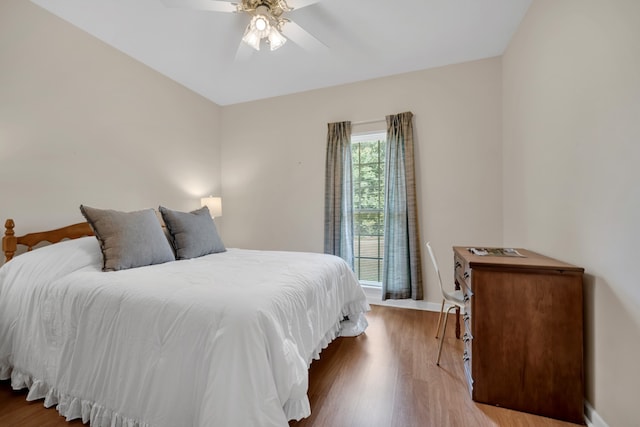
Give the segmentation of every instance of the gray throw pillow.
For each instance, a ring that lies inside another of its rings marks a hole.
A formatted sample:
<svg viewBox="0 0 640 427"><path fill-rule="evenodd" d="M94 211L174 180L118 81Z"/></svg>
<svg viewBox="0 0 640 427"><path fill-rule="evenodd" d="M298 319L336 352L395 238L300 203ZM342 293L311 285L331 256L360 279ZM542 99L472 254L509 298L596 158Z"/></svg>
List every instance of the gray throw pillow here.
<svg viewBox="0 0 640 427"><path fill-rule="evenodd" d="M171 236L177 259L181 260L199 257L204 255L227 251L218 233L214 222L207 207L202 208L191 212L184 212L174 211L161 206L160 205L159 209Z"/></svg>
<svg viewBox="0 0 640 427"><path fill-rule="evenodd" d="M175 257L154 210L150 209L132 212L123 212L112 210L97 209L81 205L80 210L91 226L100 244L103 256L103 271L114 271L174 261Z"/></svg>

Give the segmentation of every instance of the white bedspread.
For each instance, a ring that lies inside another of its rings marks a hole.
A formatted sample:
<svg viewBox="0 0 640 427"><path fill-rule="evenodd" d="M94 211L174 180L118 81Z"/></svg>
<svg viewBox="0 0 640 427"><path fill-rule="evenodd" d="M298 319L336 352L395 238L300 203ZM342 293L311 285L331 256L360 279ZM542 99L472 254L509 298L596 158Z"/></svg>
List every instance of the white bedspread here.
<svg viewBox="0 0 640 427"><path fill-rule="evenodd" d="M363 313L370 309L355 276L340 258L321 254L253 251L236 249L191 260L107 273L100 271L101 256L96 238L89 237L50 246L19 256L0 268L0 379L11 378L13 388L29 387L28 400L45 398L45 406L58 405L58 411L68 419L82 418L94 427L104 426L286 426L289 419L300 419L311 414L307 394L309 364L330 341L340 334L340 321L345 315L358 325L356 334L367 328Z"/></svg>

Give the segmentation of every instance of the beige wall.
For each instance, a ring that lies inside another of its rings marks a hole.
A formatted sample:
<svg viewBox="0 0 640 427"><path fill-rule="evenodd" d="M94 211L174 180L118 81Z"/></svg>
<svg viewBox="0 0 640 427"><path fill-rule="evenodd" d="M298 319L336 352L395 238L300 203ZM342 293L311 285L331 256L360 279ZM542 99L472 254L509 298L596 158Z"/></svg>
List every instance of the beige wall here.
<svg viewBox="0 0 640 427"><path fill-rule="evenodd" d="M450 246L457 244L523 246L586 267L586 398L610 426L631 426L637 422L636 386L640 379L635 360L640 351L640 288L634 271L639 218L640 56L638 52L640 3L635 0L535 0L503 58L495 58L221 108L191 92L24 0L3 0L0 9L0 218L19 218L18 228L29 230L62 225L81 220L77 207L81 203L120 209L138 209L162 203L178 209L195 208L201 195L223 193L224 215L219 221L226 245L263 249L322 251L324 171L326 124L333 121L374 119L409 110L414 113L420 219L422 242L433 241L444 272L452 271ZM440 299L432 269L422 254L428 281L427 299L434 302ZM383 122L367 128L384 128Z"/></svg>
<svg viewBox="0 0 640 427"><path fill-rule="evenodd" d="M436 249L445 277L452 281L452 244L500 245L502 241L501 60L493 58L473 62L226 107L223 108L222 177L224 208L222 231L226 243L233 246L263 249L323 251L324 177L327 122L347 120L358 121L381 118L386 115L406 111L413 111L416 144L419 216L422 244L429 240ZM425 252L422 260L429 281L425 299L436 302L441 298L433 270ZM362 131L364 126L354 126L354 132ZM384 121L377 126L385 130Z"/></svg>
<svg viewBox="0 0 640 427"><path fill-rule="evenodd" d="M81 203L126 210L154 207L161 203L177 209L187 209L199 206L199 196L220 191L219 107L52 15L28 1L4 0L0 3L0 219L11 217L17 220L17 233L65 225L82 220L78 207Z"/></svg>
<svg viewBox="0 0 640 427"><path fill-rule="evenodd" d="M609 426L636 426L640 417L638 399L640 340L640 286L636 267L640 253L640 171L638 164L640 152L640 4L637 0L535 0L503 58L504 194L504 241L506 245L521 245L585 267L587 275L585 291L586 345L586 398ZM572 304L576 301L561 301L557 305Z"/></svg>

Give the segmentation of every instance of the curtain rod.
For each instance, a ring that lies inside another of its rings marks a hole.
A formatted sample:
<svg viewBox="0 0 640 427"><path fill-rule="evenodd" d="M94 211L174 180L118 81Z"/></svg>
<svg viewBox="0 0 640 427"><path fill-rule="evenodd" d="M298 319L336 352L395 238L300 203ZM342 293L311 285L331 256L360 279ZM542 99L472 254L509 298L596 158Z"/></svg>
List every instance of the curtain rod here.
<svg viewBox="0 0 640 427"><path fill-rule="evenodd" d="M362 125L369 124L386 121L386 118L382 118L380 119L375 119L359 121L352 122L351 124L355 126L356 125Z"/></svg>

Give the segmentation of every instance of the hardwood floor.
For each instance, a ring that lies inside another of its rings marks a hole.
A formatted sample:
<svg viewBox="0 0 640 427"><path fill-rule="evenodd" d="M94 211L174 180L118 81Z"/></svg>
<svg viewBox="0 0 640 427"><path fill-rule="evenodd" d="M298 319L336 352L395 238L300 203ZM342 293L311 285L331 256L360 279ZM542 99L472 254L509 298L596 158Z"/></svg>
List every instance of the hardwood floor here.
<svg viewBox="0 0 640 427"><path fill-rule="evenodd" d="M476 403L471 400L466 383L462 361L463 343L455 338L453 314L449 321L440 366L435 365L439 341L434 338L438 313L378 306L372 306L372 311L367 316L370 325L365 334L355 338L339 338L323 351L320 360L311 364L309 393L312 415L306 419L290 423L290 427L327 426L343 427L450 426L510 426L564 427L576 425L538 416Z"/></svg>
<svg viewBox="0 0 640 427"><path fill-rule="evenodd" d="M435 365L438 343L434 336L438 313L378 306L374 306L368 315L369 327L364 335L353 338L338 338L322 352L321 359L312 363L310 370L309 396L312 410L311 416L298 422L290 422L290 427L335 427L490 426L575 427L576 425L533 415L475 403L470 398L464 376L461 358L463 343L454 337L454 327L448 328L440 368ZM25 402L26 393L12 391L8 381L1 381L0 386L0 426L13 427L65 427L82 424L78 420L68 423L53 409L44 409L42 401ZM454 325L451 317L448 327Z"/></svg>
<svg viewBox="0 0 640 427"><path fill-rule="evenodd" d="M0 381L0 426L5 427L61 427L82 426L81 420L75 420L71 422L66 422L64 418L60 416L54 408L46 409L43 405L43 400L28 402L26 400L27 391L12 391L9 381Z"/></svg>

